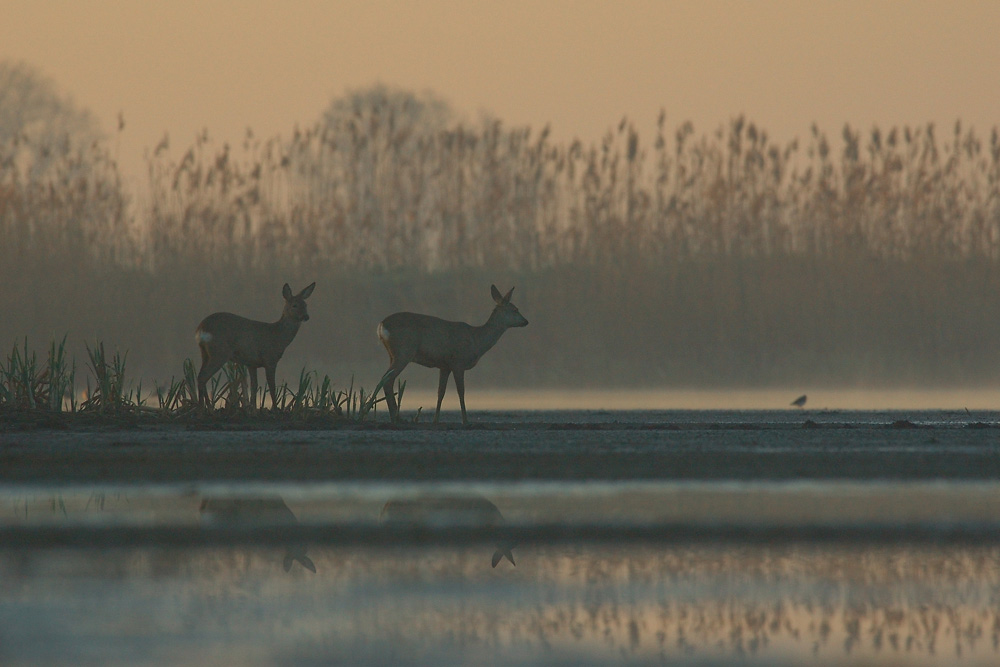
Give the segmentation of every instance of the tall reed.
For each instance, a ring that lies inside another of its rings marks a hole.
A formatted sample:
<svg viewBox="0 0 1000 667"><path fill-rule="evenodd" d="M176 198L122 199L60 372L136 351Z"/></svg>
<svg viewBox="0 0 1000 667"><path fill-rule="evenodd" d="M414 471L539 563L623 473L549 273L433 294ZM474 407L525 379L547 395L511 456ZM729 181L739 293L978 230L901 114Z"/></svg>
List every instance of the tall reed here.
<svg viewBox="0 0 1000 667"><path fill-rule="evenodd" d="M256 315L261 295L288 280L325 280L330 301L316 313L324 336L304 332L289 351L300 365L317 360L344 379L353 371L379 376L383 361L371 330L392 310L419 310L466 320L482 309L481 284L516 281L534 325L521 336L517 366L501 355L483 361L482 380L505 383L764 383L796 381L981 382L1000 379L990 338L1000 321L993 297L1000 282L1000 138L995 127L986 136L957 123L943 134L933 125L865 130L846 125L833 137L817 127L800 139L781 144L743 116L704 133L685 121L672 127L662 112L649 140L626 118L595 142L556 142L547 129L509 127L497 120L441 125L417 133L389 109L332 125L325 121L264 140L248 131L239 146L218 145L206 132L179 149L164 142L148 155L149 198L133 205L107 152L66 155L60 177L39 183L17 170L0 172L0 313L0 340L67 329L77 338L96 334L136 351L141 374L165 376L192 352L191 334L199 314L221 309Z"/></svg>
<svg viewBox="0 0 1000 667"><path fill-rule="evenodd" d="M60 412L67 408L71 411L76 411L76 399L73 392L75 380L75 362L67 357L66 336L58 344L54 339L50 344L47 360L44 365L40 364L36 352L29 350L27 338L23 339L23 345L19 348L16 343L5 359L0 359L0 408L9 408L25 410L45 410L53 412Z"/></svg>

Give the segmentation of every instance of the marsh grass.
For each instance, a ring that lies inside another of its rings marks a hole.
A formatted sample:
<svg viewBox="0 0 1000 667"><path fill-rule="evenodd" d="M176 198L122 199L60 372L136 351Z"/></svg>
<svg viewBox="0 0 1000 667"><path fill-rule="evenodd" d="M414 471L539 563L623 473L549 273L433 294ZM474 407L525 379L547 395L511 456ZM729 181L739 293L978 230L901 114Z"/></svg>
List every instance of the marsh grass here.
<svg viewBox="0 0 1000 667"><path fill-rule="evenodd" d="M30 350L25 337L20 348L16 342L6 359L0 360L0 407L28 410L44 410L52 412L60 412L67 408L72 412L76 410L76 400L73 390L76 366L67 356L66 336L60 342L52 341L49 347L48 356L44 365L40 364L36 352Z"/></svg>
<svg viewBox="0 0 1000 667"><path fill-rule="evenodd" d="M214 406L221 402L221 408L224 412L231 413L242 411L248 411L256 407L256 397L249 397L248 378L248 372L245 366L229 362L223 366L221 375L216 375L210 380L208 388Z"/></svg>
<svg viewBox="0 0 1000 667"><path fill-rule="evenodd" d="M21 348L15 343L1 371L3 378L1 397L6 404L14 408L27 409L32 410L47 404L45 393L45 376L38 364L36 354L29 351L26 337Z"/></svg>
<svg viewBox="0 0 1000 667"><path fill-rule="evenodd" d="M354 387L354 377L352 374L351 382L346 391L338 393L338 402L347 417L356 421L363 421L370 415L374 418L378 408L378 404L385 402L385 396L379 398L378 393L382 386L381 381L372 393L366 393L364 387ZM406 382L399 382L399 388L396 392L396 400L400 402L403 398L403 392L406 388Z"/></svg>
<svg viewBox="0 0 1000 667"><path fill-rule="evenodd" d="M104 343L98 340L92 348L86 343L90 374L86 384L86 398L80 405L80 411L93 411L108 414L121 414L144 406L145 400L142 396L141 380L134 385L126 376L127 352L123 353L116 349L110 357L106 353ZM94 381L93 387L90 380Z"/></svg>
<svg viewBox="0 0 1000 667"><path fill-rule="evenodd" d="M188 412L198 407L197 384L197 376L192 359L186 358L182 365L182 376L179 380L172 377L169 383L165 386L155 385L160 412L165 416Z"/></svg>
<svg viewBox="0 0 1000 667"><path fill-rule="evenodd" d="M60 412L66 407L71 412L77 411L76 396L74 391L76 371L76 361L68 358L67 338L65 334L58 345L54 339L50 344L47 367L48 385L49 411Z"/></svg>
<svg viewBox="0 0 1000 667"><path fill-rule="evenodd" d="M355 387L353 377L349 389L337 390L328 374L320 378L317 371L301 368L297 385L280 384L277 391L278 402L266 408L266 387L259 387L256 398L248 396L247 368L231 362L209 381L209 394L213 413L206 415L198 404L195 364L189 357L183 361L181 378L173 378L164 385L154 383L157 407L147 407L141 381L133 382L126 369L128 353L116 350L110 355L102 341L85 345L88 360L84 399L78 403L76 397L76 363L68 354L65 336L60 342L51 341L47 365L40 364L36 353L29 348L27 340L14 345L11 352L0 363L0 412L9 415L27 415L57 412L72 414L94 414L112 418L139 414L171 420L196 414L200 420L252 421L266 415L302 421L318 420L359 422L375 416L374 407L363 387ZM402 382L397 395L401 399L404 387Z"/></svg>
<svg viewBox="0 0 1000 667"><path fill-rule="evenodd" d="M652 143L645 143L627 118L589 148L578 141L565 145L550 141L548 129L506 128L499 122L454 127L404 139L392 135L389 117L376 115L367 126L315 127L294 134L290 141L247 139L241 154L227 145L218 147L203 133L178 163L165 151L150 162L153 209L148 223L157 249L150 261L165 268L176 262L208 263L250 273L270 268L278 257L295 257L298 267L338 267L337 273L415 273L485 269L489 271L538 271L561 266L646 265L687 258L804 255L837 256L845 252L881 257L916 258L923 256L1000 259L1000 139L995 128L987 141L959 122L942 142L934 125L863 131L845 124L837 143L815 125L806 140L776 144L766 131L741 116L700 137L689 122L671 132L662 113Z"/></svg>
<svg viewBox="0 0 1000 667"><path fill-rule="evenodd" d="M531 300L517 302L534 324L520 335L517 365L489 355L476 372L483 382L501 385L756 385L793 382L886 383L994 382L1000 375L1000 359L990 341L1000 322L994 296L1000 285L1000 135L997 128L914 126L861 129L848 125L831 134L815 126L806 136L782 143L742 115L707 131L660 116L651 136L642 136L626 118L594 142L555 142L547 128L508 127L496 120L403 132L392 107L362 117L301 127L285 137L259 138L249 131L240 145L219 144L206 133L177 148L165 141L148 155L148 198L132 201L109 154L100 150L57 156L45 181L11 168L0 173L0 312L11 314L0 326L0 340L70 329L76 338L96 333L135 351L140 376L163 377L190 352L191 312L252 312L265 293L286 281L327 276L329 315L314 309L330 333L321 340L304 330L297 344L307 358L339 363L338 372L375 365L371 329L381 317L403 308L466 320L482 310L481 286L506 280ZM24 293L61 308L38 310L22 304ZM575 335L552 340L570 322ZM292 405L302 386L282 398ZM36 397L18 388L21 402Z"/></svg>
<svg viewBox="0 0 1000 667"><path fill-rule="evenodd" d="M252 415L267 411L300 418L331 417L360 422L375 416L375 411L364 388L355 386L353 375L349 388L342 390L335 389L331 378L327 374L320 377L318 371L304 367L300 370L297 383L290 386L286 381L276 387L276 403L270 404L266 386L258 387L257 395L247 401L246 394L247 388L246 367L231 363L224 366L223 373L209 381L209 394L213 409L227 415ZM194 366L188 359L184 364ZM191 398L188 402L192 404L197 403Z"/></svg>

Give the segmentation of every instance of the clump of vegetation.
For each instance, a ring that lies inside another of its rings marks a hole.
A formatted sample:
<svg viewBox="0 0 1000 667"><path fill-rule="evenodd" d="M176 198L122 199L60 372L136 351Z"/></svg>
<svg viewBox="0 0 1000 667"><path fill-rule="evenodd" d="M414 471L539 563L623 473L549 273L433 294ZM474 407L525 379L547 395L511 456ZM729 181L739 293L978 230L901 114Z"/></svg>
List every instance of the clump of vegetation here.
<svg viewBox="0 0 1000 667"><path fill-rule="evenodd" d="M86 389L86 397L80 406L81 410L110 414L126 412L144 405L141 388L141 382L137 384L134 391L126 376L125 367L128 352L123 354L116 350L110 359L106 354L103 342L98 341L93 348L87 345L87 350L91 375L87 380ZM91 379L95 380L92 388Z"/></svg>
<svg viewBox="0 0 1000 667"><path fill-rule="evenodd" d="M155 385L159 410L165 415L187 412L198 407L197 374L192 360L188 358L183 361L182 377L178 380L173 378L166 386ZM212 395L215 395L216 385L212 384ZM219 380L212 378L216 383Z"/></svg>
<svg viewBox="0 0 1000 667"><path fill-rule="evenodd" d="M0 363L0 406L14 409L59 412L68 407L71 412L77 410L73 389L75 374L75 362L68 361L66 350L66 338L57 344L54 340L50 345L48 356L44 365L39 363L37 353L29 350L26 337L20 348L16 342L10 353Z"/></svg>
<svg viewBox="0 0 1000 667"><path fill-rule="evenodd" d="M26 339L0 361L0 413L30 415L48 413L95 414L114 418L141 413L150 418L171 419L187 415L207 416L197 401L196 373L192 359L184 359L181 378L155 388L157 407L148 406L141 381L133 383L126 370L127 352L108 353L102 340L86 346L89 372L82 396L78 401L75 361L68 357L65 336L60 343L50 343L47 363L39 363L37 352L30 350ZM374 416L377 403L363 388L355 388L353 376L348 390L335 390L330 376L324 375L321 380L316 370L301 369L297 386L291 388L286 381L278 388L276 404L265 407L266 391L260 387L256 396L249 396L246 366L229 363L209 383L212 412L219 419L238 420L266 414L302 420L320 419L360 422ZM400 383L398 399L402 398L405 383Z"/></svg>

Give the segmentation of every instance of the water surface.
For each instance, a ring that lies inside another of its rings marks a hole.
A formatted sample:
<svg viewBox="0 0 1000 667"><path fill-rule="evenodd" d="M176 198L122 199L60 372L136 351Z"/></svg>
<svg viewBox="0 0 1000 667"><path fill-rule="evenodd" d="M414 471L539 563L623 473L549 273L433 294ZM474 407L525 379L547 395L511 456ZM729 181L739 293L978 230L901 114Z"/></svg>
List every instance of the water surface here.
<svg viewBox="0 0 1000 667"><path fill-rule="evenodd" d="M993 413L907 412L712 411L532 413L498 412L471 428L244 432L35 432L6 438L0 485L0 663L18 665L246 664L251 665L380 664L815 664L996 664L1000 659L1000 482L988 464L998 446ZM41 475L43 460L60 461L76 475ZM498 476L493 465L522 473Z"/></svg>

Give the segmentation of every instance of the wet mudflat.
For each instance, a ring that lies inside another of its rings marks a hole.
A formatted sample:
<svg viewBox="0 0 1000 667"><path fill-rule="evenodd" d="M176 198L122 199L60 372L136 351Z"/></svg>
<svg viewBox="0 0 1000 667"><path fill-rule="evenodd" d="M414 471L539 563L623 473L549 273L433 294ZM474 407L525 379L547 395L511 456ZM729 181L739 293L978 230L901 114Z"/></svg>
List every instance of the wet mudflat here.
<svg viewBox="0 0 1000 667"><path fill-rule="evenodd" d="M254 428L238 425L0 431L0 663L7 664L586 664L667 662L673 664L996 664L1000 657L1000 435L995 414L958 412L493 412L464 429L452 413L443 425Z"/></svg>
<svg viewBox="0 0 1000 667"><path fill-rule="evenodd" d="M1000 425L993 413L727 411L686 412L524 412L480 413L469 427L462 427L453 413L444 424L373 424L318 428L291 424L280 428L217 424L209 426L157 425L141 429L33 430L0 432L0 482L175 482L187 480L467 480L708 479L1000 479Z"/></svg>

